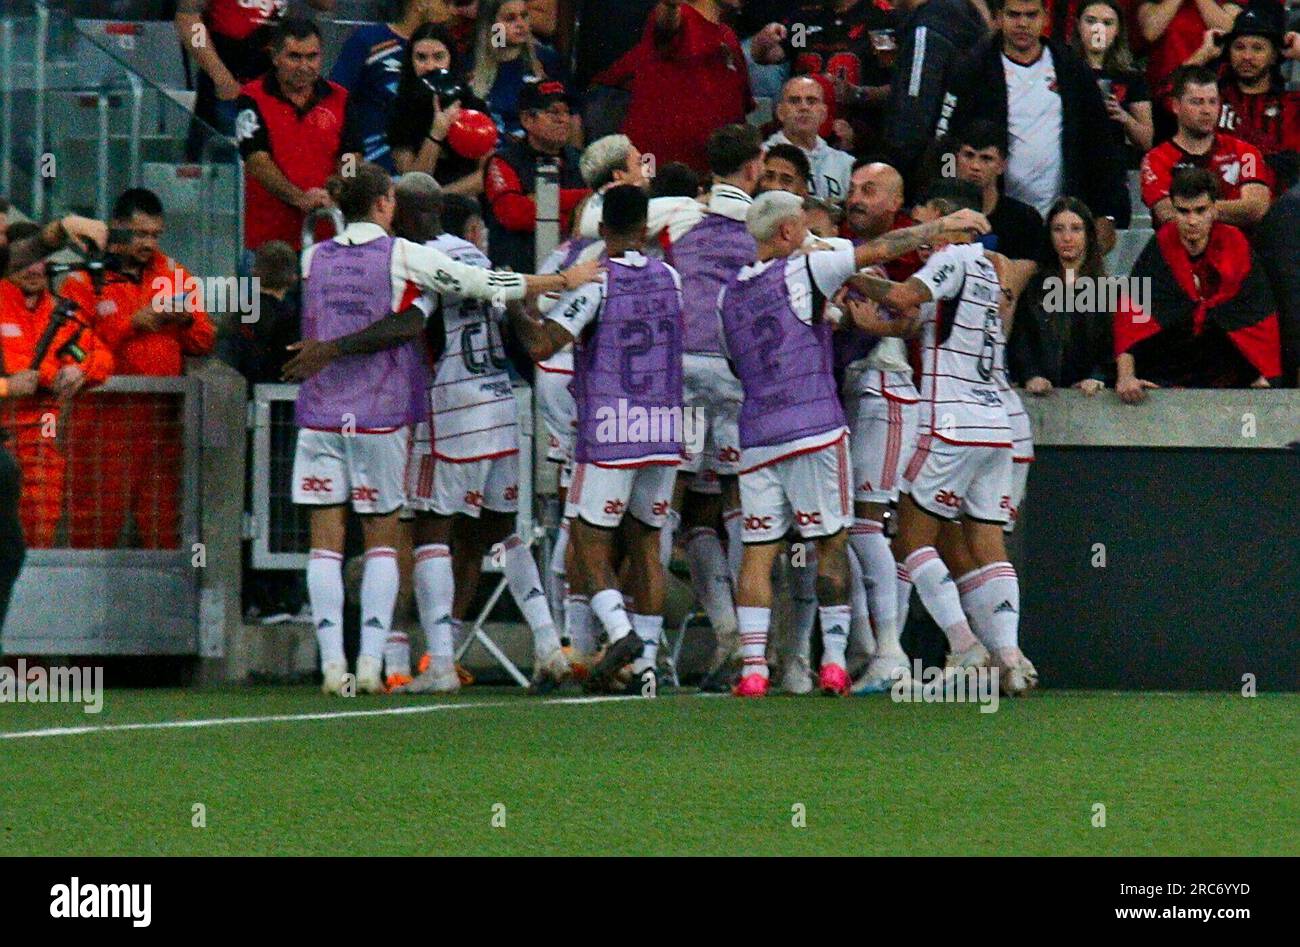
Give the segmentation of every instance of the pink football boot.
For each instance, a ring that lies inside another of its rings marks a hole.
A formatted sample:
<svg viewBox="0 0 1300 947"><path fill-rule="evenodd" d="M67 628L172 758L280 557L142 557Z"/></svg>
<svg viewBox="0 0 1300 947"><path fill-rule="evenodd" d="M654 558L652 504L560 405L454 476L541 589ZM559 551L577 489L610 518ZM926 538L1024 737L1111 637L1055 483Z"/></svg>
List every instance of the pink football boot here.
<svg viewBox="0 0 1300 947"><path fill-rule="evenodd" d="M755 673L742 676L741 680L732 690L733 695L739 697L762 697L767 695L769 688L769 678L759 673Z"/></svg>
<svg viewBox="0 0 1300 947"><path fill-rule="evenodd" d="M824 694L831 696L843 696L848 693L850 686L850 679L845 667L831 663L825 663L820 667L819 680L819 687Z"/></svg>

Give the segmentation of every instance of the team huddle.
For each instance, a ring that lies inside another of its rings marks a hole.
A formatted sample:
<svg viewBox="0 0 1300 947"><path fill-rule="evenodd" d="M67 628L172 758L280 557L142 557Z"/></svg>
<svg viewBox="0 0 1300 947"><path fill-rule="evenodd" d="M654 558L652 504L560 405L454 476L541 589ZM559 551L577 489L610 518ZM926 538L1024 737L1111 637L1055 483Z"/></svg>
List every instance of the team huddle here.
<svg viewBox="0 0 1300 947"><path fill-rule="evenodd" d="M871 694L907 681L910 667L899 641L913 588L949 641L948 668L995 667L1003 692L1021 695L1037 685L1037 674L1018 644L1019 587L1003 543L1023 498L1032 447L1027 417L1006 378L1005 353L1014 301L1034 266L984 249L980 193L953 181L940 182L913 211L914 224L861 242L811 232L803 198L781 189L758 192L764 156L754 129L726 125L707 141L713 184L707 196L649 196L642 157L623 135L599 139L583 153L581 171L593 194L575 215L574 231L535 276L490 270L481 250L441 228L439 187L424 174L390 178L369 164L336 186L347 229L304 253L304 340L286 372L301 379L293 499L312 506L308 587L327 693L344 690L342 550L347 502L361 515L365 545L356 687L363 692L451 693L461 686L454 650L487 551L498 551L510 591L533 632L535 693L578 680L587 691L653 696L663 624L666 565L680 535L695 597L719 642L703 686L753 698L769 693L774 569L790 565L792 608L778 654L784 691ZM543 583L529 547L516 533L519 437L502 329L510 333L536 365L534 390L560 476L565 518ZM403 516L411 518L414 590L427 652L412 675L409 639L392 629ZM813 679L811 637L820 628L820 664Z"/></svg>

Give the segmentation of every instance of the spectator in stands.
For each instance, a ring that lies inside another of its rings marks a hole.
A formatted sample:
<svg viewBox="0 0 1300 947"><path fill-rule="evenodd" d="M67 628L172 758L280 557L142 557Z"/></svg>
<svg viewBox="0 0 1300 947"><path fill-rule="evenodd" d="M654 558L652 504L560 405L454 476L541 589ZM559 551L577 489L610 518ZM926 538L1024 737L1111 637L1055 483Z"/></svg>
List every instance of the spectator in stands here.
<svg viewBox="0 0 1300 947"><path fill-rule="evenodd" d="M1104 388L1114 375L1112 332L1113 311L1101 305L1105 268L1096 222L1089 208L1077 199L1066 197L1054 203L1048 214L1046 231L1048 236L1044 261L1019 298L1008 349L1010 377L1032 395L1047 395L1055 388L1077 388L1090 397ZM1086 302L1082 288L1091 281Z"/></svg>
<svg viewBox="0 0 1300 947"><path fill-rule="evenodd" d="M560 207L563 229L568 230L570 215L587 194L579 170L580 154L569 142L570 119L567 92L560 81L529 79L519 94L520 117L525 133L523 139L509 137L486 165L485 195L491 257L495 265L531 273L535 268L534 232L537 210L535 194L538 163L544 159L554 161L559 165Z"/></svg>
<svg viewBox="0 0 1300 947"><path fill-rule="evenodd" d="M804 205L805 221L810 232L817 237L838 237L840 232L840 224L843 214L840 206L822 199L810 196L805 198Z"/></svg>
<svg viewBox="0 0 1300 947"><path fill-rule="evenodd" d="M66 459L66 444L52 418L62 420L67 403L85 386L103 383L113 370L113 356L97 336L79 321L69 321L57 332L36 368L32 368L39 339L49 324L55 307L44 260L38 260L0 280L0 372L9 372L7 396L3 404L0 426L15 437L14 449L22 472L24 489L21 516L27 547L46 548L56 545L56 534L64 510ZM41 228L33 223L19 222L7 227L7 238L16 241L36 236Z"/></svg>
<svg viewBox="0 0 1300 947"><path fill-rule="evenodd" d="M1006 140L1004 130L986 120L976 120L952 137L951 163L958 179L971 182L980 188L983 202L981 209L989 221L997 242L995 250L1012 259L1037 259L1043 244L1043 220L1036 209L1001 192L1001 180L1006 168Z"/></svg>
<svg viewBox="0 0 1300 947"><path fill-rule="evenodd" d="M1171 180L1176 167L1186 165L1207 168L1218 181L1218 221L1247 229L1258 223L1267 211L1271 200L1272 174L1258 149L1238 138L1216 130L1220 109L1217 81L1214 72L1203 66L1184 66L1176 71L1171 102L1179 129L1173 138L1156 146L1144 157L1141 168L1142 198L1151 211L1157 227L1175 217L1170 197Z"/></svg>
<svg viewBox="0 0 1300 947"><path fill-rule="evenodd" d="M442 24L450 39L453 58L457 63L468 63L473 55L479 12L479 0L444 0L449 16Z"/></svg>
<svg viewBox="0 0 1300 947"><path fill-rule="evenodd" d="M896 0L895 7L902 17L897 27L897 54L885 117L884 138L894 166L899 169L910 184L915 180L924 156L933 139L941 113L945 91L953 86L955 72L962 58L987 33L987 23L970 0Z"/></svg>
<svg viewBox="0 0 1300 947"><path fill-rule="evenodd" d="M299 300L295 292L298 282L298 255L285 241L268 241L255 251L252 268L259 292L254 310L222 326L217 344L219 357L242 375L252 385L280 382L283 367L290 357L286 347L301 338Z"/></svg>
<svg viewBox="0 0 1300 947"><path fill-rule="evenodd" d="M776 108L776 116L782 128L763 143L768 148L779 144L794 145L804 152L811 169L810 175L812 195L841 204L847 194L854 157L847 152L832 147L817 132L827 117L827 105L822 85L806 76L789 79L783 87L781 99Z"/></svg>
<svg viewBox="0 0 1300 947"><path fill-rule="evenodd" d="M692 168L680 162L673 162L661 167L657 167L651 181L651 197L687 196L699 199L703 191L699 177Z"/></svg>
<svg viewBox="0 0 1300 947"><path fill-rule="evenodd" d="M887 163L863 159L856 162L851 172L849 193L845 206L845 235L857 243L866 242L896 228L910 226L913 222L902 210L905 200L904 181L897 169Z"/></svg>
<svg viewBox="0 0 1300 947"><path fill-rule="evenodd" d="M1257 259L1267 273L1274 298L1278 304L1282 345L1283 385L1300 387L1300 241L1295 238L1300 232L1300 183L1293 186L1279 197L1252 236Z"/></svg>
<svg viewBox="0 0 1300 947"><path fill-rule="evenodd" d="M1294 179L1300 156L1300 93L1286 90L1280 67L1284 30L1284 13L1277 0L1263 0L1253 4L1238 15L1229 34L1209 29L1201 46L1186 62L1191 65L1212 65L1226 51L1226 59L1219 80L1221 108L1218 124L1220 130L1244 140L1258 149L1279 178L1279 190L1286 190Z"/></svg>
<svg viewBox="0 0 1300 947"><path fill-rule="evenodd" d="M289 5L285 0L251 4L246 0L177 0L174 23L182 45L199 69L196 81L195 116L226 136L234 135L238 99L242 87L268 71L272 63L267 49L272 34ZM322 12L332 12L336 0L308 0L311 7ZM196 138L190 145L194 150L201 144ZM199 157L196 149L191 156Z"/></svg>
<svg viewBox="0 0 1300 947"><path fill-rule="evenodd" d="M891 69L897 49L895 29L899 16L887 5L868 0L804 0L779 19L770 23L755 35L749 51L755 63L768 65L788 61L792 75L822 75L831 82L834 91L833 112L849 120L858 152L879 150L885 143L880 133L890 91Z"/></svg>
<svg viewBox="0 0 1300 947"><path fill-rule="evenodd" d="M457 61L454 57L451 39L443 27L426 24L415 31L404 54L396 102L388 124L387 138L392 150L393 165L399 173L421 171L431 175L442 185L445 193L477 195L483 192L483 170L488 157L476 161L459 156L446 142L448 132L464 108L487 112L489 108L459 81L443 82L457 73ZM426 84L426 80L449 87L454 98L437 94Z"/></svg>
<svg viewBox="0 0 1300 947"><path fill-rule="evenodd" d="M119 545L130 512L138 544L145 548L177 548L179 541L180 512L181 424L178 398L161 394L116 394L97 397L74 416L69 447L69 463L80 482L99 492L92 499L82 498L72 502L71 536L74 547L109 548ZM135 188L125 191L114 204L112 225L131 234L125 244L110 246L121 272L110 274L99 291L86 273L72 273L62 286L63 294L78 303L83 317L113 353L114 374L172 377L184 374L184 357L206 355L214 349L215 329L206 312L199 284L178 261L160 252L165 222L162 201L150 190Z"/></svg>
<svg viewBox="0 0 1300 947"><path fill-rule="evenodd" d="M416 30L432 21L439 8L437 0L402 0L398 5L399 15L394 22L369 24L359 27L348 37L332 69L330 79L348 92L343 151L358 154L392 172L394 165L387 133L389 120L397 95L408 44Z"/></svg>
<svg viewBox="0 0 1300 947"><path fill-rule="evenodd" d="M1118 376L1115 390L1126 403L1142 401L1151 387L1269 387L1281 379L1281 351L1278 313L1263 268L1255 266L1247 239L1239 229L1219 220L1218 181L1206 168L1177 168L1168 191L1174 218L1161 226L1134 265L1132 285L1147 287L1147 299L1126 298L1118 308L1113 327Z"/></svg>
<svg viewBox="0 0 1300 947"><path fill-rule="evenodd" d="M758 193L774 190L784 190L806 198L811 193L809 185L811 169L807 156L799 147L787 144L776 144L766 149L764 156L764 170L759 182Z"/></svg>
<svg viewBox="0 0 1300 947"><path fill-rule="evenodd" d="M1154 131L1150 94L1144 77L1134 66L1128 39L1125 13L1118 0L1096 0L1083 5L1071 41L1072 48L1084 58L1098 82L1109 117L1112 136L1127 168L1136 168L1142 156L1152 146Z"/></svg>
<svg viewBox="0 0 1300 947"><path fill-rule="evenodd" d="M658 164L682 161L701 174L709 172L705 144L711 131L726 124L741 123L754 106L745 59L736 33L722 21L725 15L740 8L742 0L661 0L647 21L640 42L592 80L597 83L630 90L631 98L622 128L641 152L653 154Z"/></svg>
<svg viewBox="0 0 1300 947"><path fill-rule="evenodd" d="M245 171L245 247L255 249L268 240L284 240L297 250L301 243L301 230L305 214L331 204L325 185L341 154L347 91L321 76L322 37L319 28L310 20L288 17L278 28L272 43L273 70L242 87L235 130Z"/></svg>
<svg viewBox="0 0 1300 947"><path fill-rule="evenodd" d="M1167 103L1173 89L1174 73L1202 43L1206 30L1229 31L1242 5L1225 0L1140 0L1137 17L1140 33L1148 45L1147 76L1152 98L1156 105L1154 113L1156 140L1162 141L1174 132L1175 125Z"/></svg>
<svg viewBox="0 0 1300 947"><path fill-rule="evenodd" d="M1044 213L1061 195L1077 196L1099 215L1111 218L1115 226L1128 227L1131 209L1123 175L1122 156L1104 130L1110 121L1098 85L1086 63L1060 40L1041 37L1047 15L1042 0L1003 0L995 5L999 30L976 47L945 95L945 112L939 131L959 133L970 123L981 118L1006 131L1008 144L1004 192ZM1109 242L1110 223L1103 229L1103 242Z"/></svg>
<svg viewBox="0 0 1300 947"><path fill-rule="evenodd" d="M520 94L526 79L558 81L569 87L571 79L563 60L553 48L537 40L531 30L529 5L523 0L481 0L472 62L468 69L468 81L474 94L488 103L494 122L509 135L522 134ZM570 116L570 142L576 146L581 145L581 122L578 114ZM569 100L577 102L570 89Z"/></svg>

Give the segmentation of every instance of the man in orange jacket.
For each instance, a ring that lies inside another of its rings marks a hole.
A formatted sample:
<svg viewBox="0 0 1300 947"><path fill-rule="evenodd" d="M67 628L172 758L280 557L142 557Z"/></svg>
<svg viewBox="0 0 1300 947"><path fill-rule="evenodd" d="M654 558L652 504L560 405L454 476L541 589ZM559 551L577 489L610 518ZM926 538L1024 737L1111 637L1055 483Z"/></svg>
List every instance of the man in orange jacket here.
<svg viewBox="0 0 1300 947"><path fill-rule="evenodd" d="M104 394L82 405L74 415L69 444L69 458L75 478L98 489L97 503L73 502L71 518L72 545L79 548L111 548L121 544L129 510L135 531L135 547L159 549L179 547L182 433L178 399L168 394ZM173 377L183 375L184 357L209 354L215 342L215 328L201 305L198 282L179 263L158 250L164 230L164 208L155 193L139 188L125 190L114 205L113 226L133 232L129 242L112 247L121 272L109 272L98 294L86 274L76 273L63 285L63 293L78 303L91 326L112 352L116 374Z"/></svg>
<svg viewBox="0 0 1300 947"><path fill-rule="evenodd" d="M20 515L27 546L35 548L53 547L63 508L66 464L62 422L72 397L87 385L101 384L112 372L112 355L94 334L75 322L66 323L56 334L38 368L31 368L38 342L49 323L55 302L50 290L44 261L39 261L0 280L0 365L9 376L8 394L2 403L3 427L16 436L15 453L24 479ZM15 241L33 236L41 229L33 223L16 223L7 228L8 239Z"/></svg>

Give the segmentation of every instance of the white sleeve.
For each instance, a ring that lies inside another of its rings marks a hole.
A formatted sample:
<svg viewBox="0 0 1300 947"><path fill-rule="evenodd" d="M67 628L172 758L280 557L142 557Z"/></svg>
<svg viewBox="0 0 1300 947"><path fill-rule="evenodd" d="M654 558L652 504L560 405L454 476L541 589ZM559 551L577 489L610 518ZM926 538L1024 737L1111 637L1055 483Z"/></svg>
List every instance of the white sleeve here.
<svg viewBox="0 0 1300 947"><path fill-rule="evenodd" d="M960 292L964 282L965 270L964 263L960 256L960 247L953 245L933 254L920 270L912 276L921 281L930 291L932 300L955 298Z"/></svg>
<svg viewBox="0 0 1300 947"><path fill-rule="evenodd" d="M819 290L827 297L833 296L857 271L855 252L852 247L821 251L816 251L808 254L808 262L811 274Z"/></svg>
<svg viewBox="0 0 1300 947"><path fill-rule="evenodd" d="M499 296L504 301L520 300L526 296L526 284L522 274L485 269L459 262L439 250L398 238L394 244L392 264L394 280L411 281L427 291L453 293L462 297L490 301Z"/></svg>
<svg viewBox="0 0 1300 947"><path fill-rule="evenodd" d="M576 339L587 325L593 321L600 307L604 294L604 284L599 282L586 284L563 295L544 317L557 323Z"/></svg>

